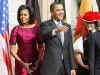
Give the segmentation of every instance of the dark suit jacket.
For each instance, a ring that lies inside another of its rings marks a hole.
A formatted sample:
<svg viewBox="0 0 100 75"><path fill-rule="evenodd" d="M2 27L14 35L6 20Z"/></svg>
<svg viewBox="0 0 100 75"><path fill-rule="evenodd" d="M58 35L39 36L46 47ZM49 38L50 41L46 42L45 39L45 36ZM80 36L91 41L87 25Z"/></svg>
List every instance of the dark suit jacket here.
<svg viewBox="0 0 100 75"><path fill-rule="evenodd" d="M46 52L44 58L44 60L42 64L41 71L42 75L57 75L56 73L59 69L62 64L62 59L61 55L63 54L64 62L63 61L66 71L68 74L69 75L70 68L71 69L75 69L75 63L73 50L72 41L72 36L71 29L70 25L69 25L65 23L62 24L65 25L70 28L69 29L67 32L64 32L64 44L62 45L60 38L58 35L54 36L52 36L52 31L55 27L56 29L56 24L52 21L54 20L50 20L45 22L44 21L41 25L40 23L40 30L43 37L44 41L46 45Z"/></svg>
<svg viewBox="0 0 100 75"><path fill-rule="evenodd" d="M89 63L90 71L90 75L100 75L100 31L95 32L94 34L92 34L90 43L89 56Z"/></svg>

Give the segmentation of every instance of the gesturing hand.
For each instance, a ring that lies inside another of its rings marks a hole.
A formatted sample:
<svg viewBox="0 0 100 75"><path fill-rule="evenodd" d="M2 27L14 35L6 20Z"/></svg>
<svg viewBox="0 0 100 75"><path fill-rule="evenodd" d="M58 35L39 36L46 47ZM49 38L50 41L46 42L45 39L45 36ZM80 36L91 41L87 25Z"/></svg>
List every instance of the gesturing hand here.
<svg viewBox="0 0 100 75"><path fill-rule="evenodd" d="M55 32L63 32L61 31L66 32L69 28L67 26L61 25L63 26L59 26L59 27L55 29Z"/></svg>

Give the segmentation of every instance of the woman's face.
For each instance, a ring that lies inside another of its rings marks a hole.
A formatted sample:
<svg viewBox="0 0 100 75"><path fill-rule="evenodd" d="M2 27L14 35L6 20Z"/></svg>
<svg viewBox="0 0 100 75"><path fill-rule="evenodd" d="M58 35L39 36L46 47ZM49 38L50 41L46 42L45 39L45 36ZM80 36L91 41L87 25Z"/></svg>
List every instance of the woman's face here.
<svg viewBox="0 0 100 75"><path fill-rule="evenodd" d="M22 24L24 25L28 25L29 23L30 18L29 11L26 9L22 10L20 12L20 19Z"/></svg>

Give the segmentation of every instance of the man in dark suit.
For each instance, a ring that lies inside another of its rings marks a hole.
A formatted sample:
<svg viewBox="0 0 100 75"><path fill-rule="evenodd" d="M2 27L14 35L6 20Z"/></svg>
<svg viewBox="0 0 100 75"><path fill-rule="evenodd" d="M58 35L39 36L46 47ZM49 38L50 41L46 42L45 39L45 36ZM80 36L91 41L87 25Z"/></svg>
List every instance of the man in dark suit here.
<svg viewBox="0 0 100 75"><path fill-rule="evenodd" d="M99 23L99 27L95 33L91 34L90 41L91 39L90 44L90 48L89 51L90 49L89 54L89 65L90 71L90 75L100 75L100 25Z"/></svg>
<svg viewBox="0 0 100 75"><path fill-rule="evenodd" d="M90 48L89 51L90 49L89 54L89 65L90 71L90 75L100 75L100 23L97 25L95 26L99 26L95 28L97 28L95 33L91 34L90 41L91 39L90 43L90 47L88 48ZM100 20L100 19L99 17L99 21L96 22L99 22ZM100 13L99 16L100 17Z"/></svg>
<svg viewBox="0 0 100 75"><path fill-rule="evenodd" d="M88 58L87 62L88 60L89 70L90 74L87 75L100 75L100 29L99 31L100 25L100 13L99 12L95 12L91 11L89 12L87 12L83 17L84 25L88 30L88 38L86 46L87 46L87 52L88 57L87 60Z"/></svg>
<svg viewBox="0 0 100 75"><path fill-rule="evenodd" d="M47 21L40 24L40 30L43 37L44 41L46 45L46 50L44 58L44 61L42 62L41 69L41 74L44 75L76 75L75 68L75 63L73 49L72 41L72 37L71 28L69 24L63 22L64 14L64 9L63 4L59 3L53 3L53 5L52 3L50 7L51 15L52 19Z"/></svg>
<svg viewBox="0 0 100 75"><path fill-rule="evenodd" d="M100 17L100 13L98 16L98 12L92 11L88 11L88 13L87 11L81 19L82 19L83 26L85 29L86 30L81 32L85 32L87 29L87 33L86 34L81 36L80 38L79 36L79 40L78 38L74 43L75 56L77 65L77 75L90 75L89 69L91 68L88 68L89 61L88 63L88 61L89 51L92 51L90 50L89 49L90 44L91 40L90 39L92 33L93 35L96 31L96 27L98 26L95 26L95 25L97 21L95 20L98 20ZM81 29L82 31L82 28Z"/></svg>

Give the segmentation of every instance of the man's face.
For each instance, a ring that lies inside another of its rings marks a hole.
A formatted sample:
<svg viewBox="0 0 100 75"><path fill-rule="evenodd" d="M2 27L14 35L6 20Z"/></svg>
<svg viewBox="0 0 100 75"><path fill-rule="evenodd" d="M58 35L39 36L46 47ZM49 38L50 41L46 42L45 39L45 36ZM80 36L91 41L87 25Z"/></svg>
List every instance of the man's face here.
<svg viewBox="0 0 100 75"><path fill-rule="evenodd" d="M51 11L51 17L52 15L54 19L58 21L63 20L64 16L64 9L62 4L57 4L53 7L55 8Z"/></svg>
<svg viewBox="0 0 100 75"><path fill-rule="evenodd" d="M91 31L95 30L95 24L88 24L88 30Z"/></svg>
<svg viewBox="0 0 100 75"><path fill-rule="evenodd" d="M88 31L92 31L95 30L95 24L93 23L87 23L86 21L85 26Z"/></svg>

